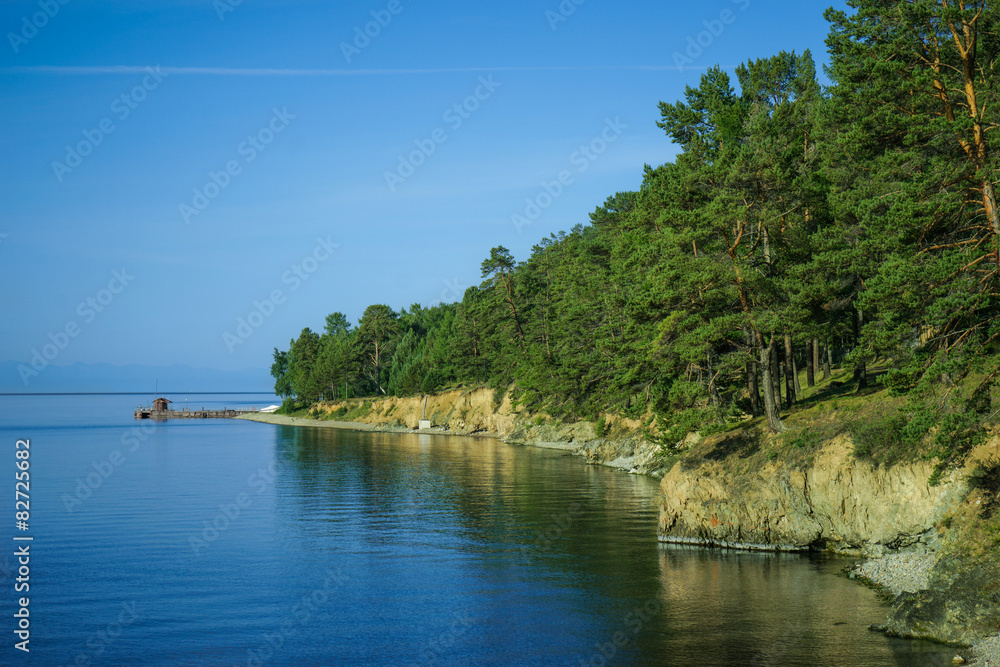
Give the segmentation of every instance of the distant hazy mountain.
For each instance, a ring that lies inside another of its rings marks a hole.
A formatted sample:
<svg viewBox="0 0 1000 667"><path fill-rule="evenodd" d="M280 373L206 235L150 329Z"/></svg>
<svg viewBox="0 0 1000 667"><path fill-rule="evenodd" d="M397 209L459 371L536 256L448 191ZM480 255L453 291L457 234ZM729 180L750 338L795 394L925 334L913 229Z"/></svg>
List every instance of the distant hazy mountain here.
<svg viewBox="0 0 1000 667"><path fill-rule="evenodd" d="M67 366L49 365L28 378L27 385L22 378L18 362L0 362L0 393L69 392L131 392L152 393L156 387L160 393L179 392L214 392L273 391L273 381L267 369L239 371L225 371L195 368L177 364L169 366L115 365L107 363L91 364L78 363Z"/></svg>

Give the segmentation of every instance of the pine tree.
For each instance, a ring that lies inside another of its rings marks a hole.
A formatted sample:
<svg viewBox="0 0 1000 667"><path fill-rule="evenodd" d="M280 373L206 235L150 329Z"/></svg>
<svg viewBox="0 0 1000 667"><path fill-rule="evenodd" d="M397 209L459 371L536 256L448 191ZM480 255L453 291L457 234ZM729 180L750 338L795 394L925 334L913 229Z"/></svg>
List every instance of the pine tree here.
<svg viewBox="0 0 1000 667"><path fill-rule="evenodd" d="M851 252L842 253L856 279L855 319L866 322L854 358L862 362L881 352L911 362L892 379L896 387L910 386L934 364L957 354L968 358L997 335L1000 220L996 200L997 165L992 150L998 120L996 83L993 71L1000 45L998 10L991 3L938 0L890 3L874 0L856 0L854 15L829 10L831 74L836 84L832 90L842 131L839 142L840 163L831 172L840 184L837 204L845 223L842 236Z"/></svg>
<svg viewBox="0 0 1000 667"><path fill-rule="evenodd" d="M388 305L370 305L365 311L360 321L356 338L357 348L362 358L363 368L377 393L386 394L384 372L391 359L400 331L398 316Z"/></svg>

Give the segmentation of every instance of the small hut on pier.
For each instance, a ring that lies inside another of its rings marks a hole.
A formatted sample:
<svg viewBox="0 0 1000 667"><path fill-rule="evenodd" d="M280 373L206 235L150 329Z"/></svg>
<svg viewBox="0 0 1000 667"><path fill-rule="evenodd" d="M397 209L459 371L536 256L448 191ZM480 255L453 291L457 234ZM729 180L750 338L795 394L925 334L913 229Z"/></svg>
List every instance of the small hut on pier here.
<svg viewBox="0 0 1000 667"><path fill-rule="evenodd" d="M172 402L167 399L162 397L156 398L153 402L153 412L167 412L169 409L168 405Z"/></svg>

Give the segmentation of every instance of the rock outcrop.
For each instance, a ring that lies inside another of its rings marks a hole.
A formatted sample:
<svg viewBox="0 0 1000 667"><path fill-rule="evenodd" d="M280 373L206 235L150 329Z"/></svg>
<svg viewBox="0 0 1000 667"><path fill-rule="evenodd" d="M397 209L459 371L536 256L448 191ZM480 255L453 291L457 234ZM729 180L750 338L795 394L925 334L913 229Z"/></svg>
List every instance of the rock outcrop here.
<svg viewBox="0 0 1000 667"><path fill-rule="evenodd" d="M544 414L528 414L506 397L497 403L493 390L482 388L444 392L424 397L370 399L317 406L313 420L275 415L247 415L248 419L303 425L405 432L417 431L421 418L431 420L433 428L421 432L499 437L510 443L555 448L585 456L589 462L661 477L660 541L746 549L800 551L815 549L874 557L897 554L856 573L896 595L889 621L879 629L894 635L970 644L1000 629L1000 525L983 531L983 514L1000 508L1000 440L997 436L971 453L964 468L953 469L932 485L935 462L923 460L883 467L854 458L852 441L842 435L822 444L807 457L795 460L764 451L758 438L746 433L688 437L682 446L690 451L667 464L659 445L646 438L641 424L614 417L598 425L585 421L563 421ZM991 472L979 489L969 485L974 467ZM331 421L341 416L353 422Z"/></svg>
<svg viewBox="0 0 1000 667"><path fill-rule="evenodd" d="M839 552L873 554L917 542L961 502L967 491L961 474L955 472L933 487L929 483L935 464L926 460L882 469L854 459L850 442L843 435L823 446L806 469L793 468L779 461L767 461L757 470L747 470L727 459L706 460L699 465L679 461L661 481L662 497L659 532L662 541L757 549L795 551L819 548Z"/></svg>
<svg viewBox="0 0 1000 667"><path fill-rule="evenodd" d="M432 432L456 435L482 435L498 437L509 443L559 449L583 456L591 463L608 466L639 474L661 476L665 471L659 445L641 436L639 424L615 417L610 417L606 428L614 430L612 438L596 433L594 423L587 421L564 421L545 414L528 412L512 402L508 394L497 403L495 392L487 387L449 391L418 397L389 397L359 401L325 403L318 406L321 420L342 412L355 422L372 426L378 430L417 431L421 419L428 419L433 425ZM363 403L367 409L358 410Z"/></svg>
<svg viewBox="0 0 1000 667"><path fill-rule="evenodd" d="M854 458L852 442L844 435L822 444L810 458L794 463L768 459L753 438L732 434L706 439L663 477L659 535L660 541L747 549L801 551L814 549L882 558L878 563L856 568L853 572L894 595L889 621L877 628L891 635L965 645L973 644L1000 630L1000 532L990 515L1000 504L1000 439L996 435L967 455L964 466L951 470L931 485L936 462L922 460L882 467Z"/></svg>

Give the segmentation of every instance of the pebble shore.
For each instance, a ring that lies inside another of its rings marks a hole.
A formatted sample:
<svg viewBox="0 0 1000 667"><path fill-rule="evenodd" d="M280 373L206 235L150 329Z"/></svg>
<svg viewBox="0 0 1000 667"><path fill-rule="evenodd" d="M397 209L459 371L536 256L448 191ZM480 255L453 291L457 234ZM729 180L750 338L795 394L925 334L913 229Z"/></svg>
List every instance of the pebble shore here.
<svg viewBox="0 0 1000 667"><path fill-rule="evenodd" d="M971 664L983 667L1000 667L1000 634L991 637L975 645L971 650Z"/></svg>
<svg viewBox="0 0 1000 667"><path fill-rule="evenodd" d="M928 588L930 573L935 561L933 552L924 553L914 552L887 555L865 561L852 568L852 573L890 591L894 596L904 592L915 592ZM955 664L968 664L980 667L1000 667L1000 635L995 635L980 642L969 649L961 652L967 663L956 662Z"/></svg>
<svg viewBox="0 0 1000 667"><path fill-rule="evenodd" d="M868 580L886 589L896 596L903 592L916 592L928 588L930 572L935 560L934 553L904 553L887 555L866 561L856 566L853 571L858 576Z"/></svg>

